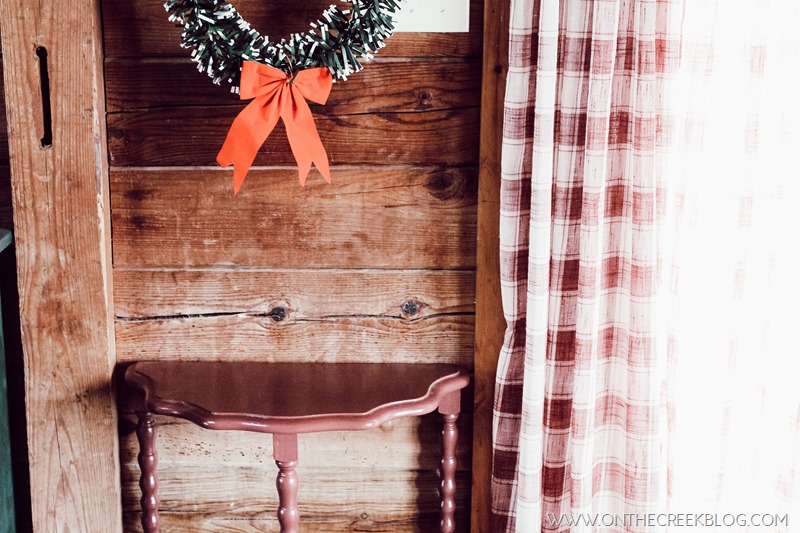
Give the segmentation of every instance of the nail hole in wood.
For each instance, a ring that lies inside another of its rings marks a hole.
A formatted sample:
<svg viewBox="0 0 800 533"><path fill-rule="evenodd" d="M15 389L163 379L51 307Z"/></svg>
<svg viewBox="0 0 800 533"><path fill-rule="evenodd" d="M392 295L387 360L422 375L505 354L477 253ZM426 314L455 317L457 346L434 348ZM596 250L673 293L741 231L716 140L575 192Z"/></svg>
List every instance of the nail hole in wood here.
<svg viewBox="0 0 800 533"><path fill-rule="evenodd" d="M40 80L42 103L43 135L41 139L41 147L50 147L53 141L50 93L50 88L47 58L48 54L46 48L42 46L38 46L35 51L39 61Z"/></svg>

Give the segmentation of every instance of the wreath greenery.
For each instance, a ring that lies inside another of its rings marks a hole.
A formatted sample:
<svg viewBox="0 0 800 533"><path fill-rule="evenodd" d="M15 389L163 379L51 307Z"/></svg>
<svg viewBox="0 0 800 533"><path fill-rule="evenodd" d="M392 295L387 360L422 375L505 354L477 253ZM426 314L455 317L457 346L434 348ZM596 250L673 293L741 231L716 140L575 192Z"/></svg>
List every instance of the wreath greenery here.
<svg viewBox="0 0 800 533"><path fill-rule="evenodd" d="M227 0L167 0L164 5L170 20L183 27L180 46L192 50L192 58L197 63L199 71L207 73L217 85L223 80L232 83L236 92L243 61L254 61L280 69L291 77L301 70L322 67L329 69L334 80L346 80L348 76L362 69L361 60L368 61L385 45L384 41L394 33L393 15L398 11L400 0L352 0L350 9L342 10L333 4L324 11L321 18L311 24L311 29L274 42L254 29Z"/></svg>

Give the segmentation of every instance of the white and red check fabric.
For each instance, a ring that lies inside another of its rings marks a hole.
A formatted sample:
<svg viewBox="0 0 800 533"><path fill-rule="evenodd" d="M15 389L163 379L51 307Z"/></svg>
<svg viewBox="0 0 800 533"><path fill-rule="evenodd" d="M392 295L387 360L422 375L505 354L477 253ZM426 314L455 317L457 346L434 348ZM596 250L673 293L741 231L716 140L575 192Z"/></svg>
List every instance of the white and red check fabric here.
<svg viewBox="0 0 800 533"><path fill-rule="evenodd" d="M782 34L767 17L790 18L799 9L787 1L757 0L746 4L716 0L511 0L509 65L503 138L500 245L503 304L508 327L498 367L495 401L492 489L492 532L585 531L686 531L681 527L642 525L634 519L653 513L737 512L737 494L758 482L764 499L781 503L741 512L781 512L800 502L800 396L788 382L788 362L800 359L798 346L765 339L765 329L797 323L797 311L790 321L768 300L786 290L800 301L797 277L780 265L796 263L784 237L788 213L800 210L799 177L790 145L797 141L798 104L787 105L789 77L798 71L797 39L788 22ZM609 525L567 524L560 517L598 514L632 518ZM754 425L783 442L768 450L760 437L737 449ZM764 176L766 162L784 161L792 171ZM768 472L752 462L779 453ZM778 377L761 366L765 359L787 372ZM747 457L748 475L738 468ZM752 320L762 328L750 335ZM730 487L717 487L722 480L732 480Z"/></svg>

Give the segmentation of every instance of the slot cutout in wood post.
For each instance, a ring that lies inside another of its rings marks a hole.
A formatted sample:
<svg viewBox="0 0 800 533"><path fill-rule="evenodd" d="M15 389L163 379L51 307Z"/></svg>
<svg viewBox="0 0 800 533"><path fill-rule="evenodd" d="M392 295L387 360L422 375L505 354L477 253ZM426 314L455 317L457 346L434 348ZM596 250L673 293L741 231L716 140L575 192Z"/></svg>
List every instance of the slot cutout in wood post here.
<svg viewBox="0 0 800 533"><path fill-rule="evenodd" d="M51 147L53 139L49 78L47 60L47 51L45 47L37 45L36 52L39 62L40 83L41 87L42 105L43 135L40 142L42 147Z"/></svg>

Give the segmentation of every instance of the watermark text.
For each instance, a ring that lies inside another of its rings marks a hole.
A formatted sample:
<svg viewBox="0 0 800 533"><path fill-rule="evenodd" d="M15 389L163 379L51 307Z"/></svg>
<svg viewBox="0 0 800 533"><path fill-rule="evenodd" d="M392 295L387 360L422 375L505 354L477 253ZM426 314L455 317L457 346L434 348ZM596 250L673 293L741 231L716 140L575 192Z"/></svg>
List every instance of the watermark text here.
<svg viewBox="0 0 800 533"><path fill-rule="evenodd" d="M619 514L601 513L561 514L547 513L546 519L549 526L554 527L572 526L611 527L756 527L789 527L789 515L776 513L677 513Z"/></svg>

